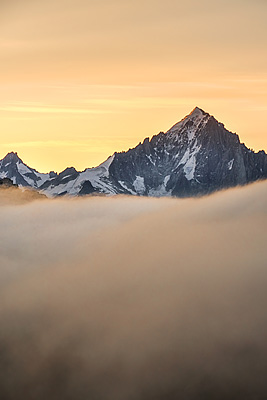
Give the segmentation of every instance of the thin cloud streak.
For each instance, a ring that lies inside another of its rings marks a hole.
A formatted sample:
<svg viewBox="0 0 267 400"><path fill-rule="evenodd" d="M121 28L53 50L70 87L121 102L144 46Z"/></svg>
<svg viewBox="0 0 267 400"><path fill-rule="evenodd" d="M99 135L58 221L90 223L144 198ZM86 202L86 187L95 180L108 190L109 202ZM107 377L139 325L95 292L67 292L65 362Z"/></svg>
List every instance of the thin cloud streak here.
<svg viewBox="0 0 267 400"><path fill-rule="evenodd" d="M5 106L7 107L0 106L0 111L8 112L23 113L45 113L52 114L50 113L61 114L102 114L111 113L111 111L109 110L99 110L72 108L68 108L46 107L38 107L16 106Z"/></svg>

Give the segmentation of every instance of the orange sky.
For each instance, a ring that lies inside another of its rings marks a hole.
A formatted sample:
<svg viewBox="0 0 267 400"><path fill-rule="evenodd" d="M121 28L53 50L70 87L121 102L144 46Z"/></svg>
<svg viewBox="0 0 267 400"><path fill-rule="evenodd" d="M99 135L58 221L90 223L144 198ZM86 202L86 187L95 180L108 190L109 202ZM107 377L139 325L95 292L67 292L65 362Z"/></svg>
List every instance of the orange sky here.
<svg viewBox="0 0 267 400"><path fill-rule="evenodd" d="M230 130L238 133L247 146L256 150L267 149L265 118L267 111L267 31L266 27L267 9L267 0L175 0L148 0L144 1L114 0L0 0L0 158L10 151L16 151L27 164L43 172L53 170L59 171L71 165L80 170L98 164L115 151L126 150L145 138L166 130L197 106L212 114Z"/></svg>

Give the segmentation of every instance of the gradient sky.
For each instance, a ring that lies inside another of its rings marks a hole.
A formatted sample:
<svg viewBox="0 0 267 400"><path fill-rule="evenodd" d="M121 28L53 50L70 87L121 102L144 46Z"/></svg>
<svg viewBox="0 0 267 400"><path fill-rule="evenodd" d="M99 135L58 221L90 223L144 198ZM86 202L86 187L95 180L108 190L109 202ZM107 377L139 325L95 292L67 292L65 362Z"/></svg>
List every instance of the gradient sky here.
<svg viewBox="0 0 267 400"><path fill-rule="evenodd" d="M267 109L267 0L261 0L149 0L143 1L121 0L0 0L0 159L9 151L16 151L26 163L42 172L53 170L59 171L71 165L80 170L100 163L115 151L125 150L136 145L145 138L166 130L197 106L212 114L230 130L238 133L242 142L254 150L267 149L266 119Z"/></svg>

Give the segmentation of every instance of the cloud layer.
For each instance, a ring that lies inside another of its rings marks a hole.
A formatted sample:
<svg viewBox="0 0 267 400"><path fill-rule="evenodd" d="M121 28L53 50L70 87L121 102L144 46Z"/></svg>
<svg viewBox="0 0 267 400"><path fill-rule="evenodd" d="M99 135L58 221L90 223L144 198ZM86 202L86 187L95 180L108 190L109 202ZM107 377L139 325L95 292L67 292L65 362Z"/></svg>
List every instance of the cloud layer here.
<svg viewBox="0 0 267 400"><path fill-rule="evenodd" d="M266 259L267 186L265 182L220 193L202 199L156 199L124 197L104 198L93 197L70 200L37 200L15 205L0 200L0 263L1 267L0 292L0 399L26 399L114 399L118 400L139 399L264 399L266 394L267 345L266 288L267 280ZM10 193L11 201L15 193Z"/></svg>

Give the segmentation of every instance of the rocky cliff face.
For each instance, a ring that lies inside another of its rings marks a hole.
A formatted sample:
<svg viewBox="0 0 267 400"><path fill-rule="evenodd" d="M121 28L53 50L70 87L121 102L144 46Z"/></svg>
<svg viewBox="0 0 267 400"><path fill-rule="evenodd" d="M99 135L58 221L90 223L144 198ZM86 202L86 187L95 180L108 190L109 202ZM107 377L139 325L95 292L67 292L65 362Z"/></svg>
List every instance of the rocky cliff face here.
<svg viewBox="0 0 267 400"><path fill-rule="evenodd" d="M146 139L135 148L123 153L116 153L113 161L109 169L110 178L121 185L127 191L134 194L154 196L174 195L182 197L206 194L219 189L248 183L263 178L267 178L267 156L263 151L256 153L248 149L245 145L240 143L238 135L230 132L212 116L196 107L192 113L165 133L160 133L150 139Z"/></svg>
<svg viewBox="0 0 267 400"><path fill-rule="evenodd" d="M150 196L176 196L183 197L207 194L216 190L243 184L267 178L267 156L264 151L255 153L240 142L238 135L230 132L211 115L196 107L191 113L165 133L161 132L150 139L146 138L142 143L126 152L116 153L96 168L91 168L79 173L73 168L68 168L58 175L54 173L46 174L41 174L22 163L15 153L10 153L0 163L0 177L9 177L16 183L20 185L29 185L38 188L49 196L66 195L81 195L93 193L145 195Z"/></svg>

